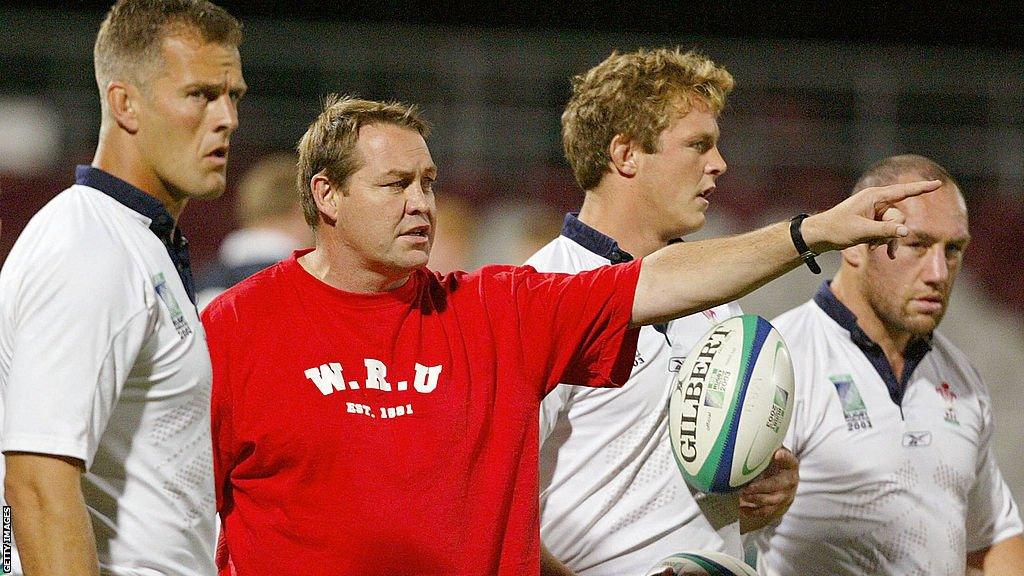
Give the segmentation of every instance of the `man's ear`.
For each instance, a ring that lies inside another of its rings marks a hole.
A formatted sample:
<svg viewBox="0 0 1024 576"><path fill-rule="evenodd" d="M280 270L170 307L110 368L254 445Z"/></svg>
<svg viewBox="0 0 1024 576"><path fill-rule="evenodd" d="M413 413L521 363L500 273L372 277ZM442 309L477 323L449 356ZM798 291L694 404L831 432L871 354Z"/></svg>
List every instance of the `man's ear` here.
<svg viewBox="0 0 1024 576"><path fill-rule="evenodd" d="M333 225L339 219L341 192L322 171L312 176L310 183L313 198L320 213L329 225Z"/></svg>
<svg viewBox="0 0 1024 576"><path fill-rule="evenodd" d="M120 127L131 134L136 134L139 128L138 111L141 94L138 88L120 81L112 81L107 86L106 93L107 103L115 120Z"/></svg>
<svg viewBox="0 0 1024 576"><path fill-rule="evenodd" d="M869 256L868 252L870 249L869 245L865 244L859 244L846 248L841 251L841 256L844 263L852 268L858 268L864 265Z"/></svg>
<svg viewBox="0 0 1024 576"><path fill-rule="evenodd" d="M612 168L615 173L628 178L634 177L638 169L638 156L639 148L636 142L629 137L623 134L617 134L611 141L609 145L608 151Z"/></svg>

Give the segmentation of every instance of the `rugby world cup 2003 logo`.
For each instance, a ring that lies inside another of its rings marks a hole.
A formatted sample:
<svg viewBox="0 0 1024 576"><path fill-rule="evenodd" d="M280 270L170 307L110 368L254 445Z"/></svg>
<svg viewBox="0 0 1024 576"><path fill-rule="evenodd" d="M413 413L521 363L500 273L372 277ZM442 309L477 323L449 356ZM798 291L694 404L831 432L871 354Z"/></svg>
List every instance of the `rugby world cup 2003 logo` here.
<svg viewBox="0 0 1024 576"><path fill-rule="evenodd" d="M182 340L192 333L192 329L188 324L183 314L182 310L164 276L163 273L157 273L152 278L155 290L171 316L173 325Z"/></svg>
<svg viewBox="0 0 1024 576"><path fill-rule="evenodd" d="M942 397L945 403L945 409L944 420L950 424L959 425L956 409L956 402L957 396L950 386L948 382L943 381L941 384L935 387L936 392Z"/></svg>
<svg viewBox="0 0 1024 576"><path fill-rule="evenodd" d="M866 405L851 375L846 374L828 376L835 387L840 400L849 432L873 427Z"/></svg>

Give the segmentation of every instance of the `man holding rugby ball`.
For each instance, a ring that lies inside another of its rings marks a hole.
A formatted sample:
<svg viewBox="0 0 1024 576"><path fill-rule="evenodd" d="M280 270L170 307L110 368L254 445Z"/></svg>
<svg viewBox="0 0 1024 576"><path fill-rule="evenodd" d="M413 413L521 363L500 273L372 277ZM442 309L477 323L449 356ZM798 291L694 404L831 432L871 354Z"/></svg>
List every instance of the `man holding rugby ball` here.
<svg viewBox="0 0 1024 576"><path fill-rule="evenodd" d="M719 551L742 559L741 533L756 529L785 512L797 489L797 461L785 448L779 451L770 470L738 495L691 494L672 457L667 433L669 379L673 374L672 348L688 350L716 323L742 313L737 303L726 303L668 323L642 327L630 379L620 388L557 387L543 400L541 412L541 534L550 555L545 558L545 574L641 574L665 556L684 550ZM573 273L645 257L702 228L717 178L728 168L718 148L719 132L717 119L735 82L729 72L697 53L663 48L612 55L573 81L573 94L562 116L565 155L585 196L580 212L567 215L561 234L526 262L540 271Z"/></svg>
<svg viewBox="0 0 1024 576"><path fill-rule="evenodd" d="M992 430L991 399L981 379L962 352L936 330L948 307L950 294L970 238L966 205L958 183L936 162L914 154L886 158L867 170L853 188L856 193L866 188L929 179L943 182L936 192L898 202L910 234L898 240L894 260L880 248L861 245L843 250L840 270L832 281L824 283L813 299L773 320L790 348L796 381L795 413L785 441L800 458L804 474L794 504L782 520L757 534L760 572L767 575L853 575L964 574L966 566L1005 576L1024 574L1024 540L1019 512L990 449Z"/></svg>

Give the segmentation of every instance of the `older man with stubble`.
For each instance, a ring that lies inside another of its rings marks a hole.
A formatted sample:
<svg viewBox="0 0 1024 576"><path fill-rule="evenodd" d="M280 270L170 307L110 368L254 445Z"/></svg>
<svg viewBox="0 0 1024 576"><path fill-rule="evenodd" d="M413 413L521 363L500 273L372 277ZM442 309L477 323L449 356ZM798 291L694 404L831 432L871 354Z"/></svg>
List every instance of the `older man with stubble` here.
<svg viewBox="0 0 1024 576"><path fill-rule="evenodd" d="M414 107L332 96L299 144L299 187L317 244L225 291L204 312L214 370L212 415L218 508L224 523L221 574L479 574L520 575L540 572L538 509L538 411L541 399L559 383L592 386L621 386L632 367L638 326L665 321L731 300L802 264L786 222L734 237L668 246L638 261L575 274L538 273L531 267L489 266L472 273L435 274L426 268L435 231L434 183L439 173L426 144L427 126ZM872 188L803 221L802 237L815 253L906 234L894 202L935 189L937 181Z"/></svg>

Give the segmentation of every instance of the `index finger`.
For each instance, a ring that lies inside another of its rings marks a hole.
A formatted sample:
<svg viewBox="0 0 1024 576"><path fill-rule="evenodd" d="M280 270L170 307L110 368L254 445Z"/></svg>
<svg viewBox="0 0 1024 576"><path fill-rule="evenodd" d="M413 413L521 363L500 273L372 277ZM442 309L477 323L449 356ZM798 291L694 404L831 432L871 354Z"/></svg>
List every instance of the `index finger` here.
<svg viewBox="0 0 1024 576"><path fill-rule="evenodd" d="M942 180L927 180L908 183L894 184L877 188L877 196L875 200L876 214L879 208L878 204L881 203L886 207L905 199L938 189L942 184Z"/></svg>

